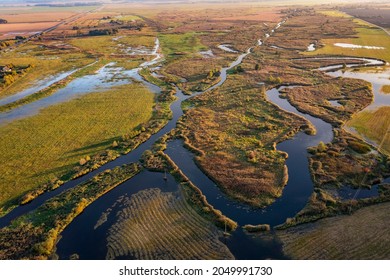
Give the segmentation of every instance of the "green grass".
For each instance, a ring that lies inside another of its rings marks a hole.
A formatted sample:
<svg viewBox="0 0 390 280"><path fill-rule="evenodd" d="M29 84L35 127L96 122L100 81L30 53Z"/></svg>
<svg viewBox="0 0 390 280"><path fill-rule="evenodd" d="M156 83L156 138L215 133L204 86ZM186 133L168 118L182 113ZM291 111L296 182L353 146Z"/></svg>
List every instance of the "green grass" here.
<svg viewBox="0 0 390 280"><path fill-rule="evenodd" d="M140 35L141 36L130 35L132 36L127 36L121 37L116 41L118 42L133 47L137 47L144 46L149 48L153 48L155 43L156 37L151 35L152 36L146 36Z"/></svg>
<svg viewBox="0 0 390 280"><path fill-rule="evenodd" d="M34 65L34 67L23 76L18 78L12 85L6 88L0 88L0 97L8 96L23 90L29 87L44 77L57 74L63 71L68 71L75 68L79 68L87 65L93 62L95 59L78 52L68 53L52 52L33 44L29 44L18 48L18 50L2 54L0 58L0 65L3 65L11 63L17 66L21 66Z"/></svg>
<svg viewBox="0 0 390 280"><path fill-rule="evenodd" d="M188 54L192 54L202 50L207 50L208 48L202 44L201 45L200 39L196 36L200 34L193 32L189 32L182 34L160 34L159 37L164 55L171 56L179 53Z"/></svg>
<svg viewBox="0 0 390 280"><path fill-rule="evenodd" d="M96 52L105 54L116 53L116 51L118 47L118 42L114 41L112 36L89 36L91 37L79 38L73 39L69 41L69 43L85 51Z"/></svg>
<svg viewBox="0 0 390 280"><path fill-rule="evenodd" d="M0 159L2 163L0 167L0 207L10 200L46 182L69 172L73 167L78 165L80 159L89 155L93 155L110 147L115 139L134 130L139 124L147 122L151 118L154 101L154 95L146 88L138 84L132 84L115 88L105 92L94 93L63 103L43 109L39 114L31 117L13 122L7 125L0 126Z"/></svg>
<svg viewBox="0 0 390 280"><path fill-rule="evenodd" d="M119 15L121 16L117 16L114 18L120 20L125 21L140 20L141 20L141 18L135 15Z"/></svg>
<svg viewBox="0 0 390 280"><path fill-rule="evenodd" d="M368 138L374 140L379 145L383 140L382 150L389 154L390 154L390 133L388 133L390 126L390 106L386 106L380 108L375 111L365 111L358 114L350 121L346 125L353 127L361 134Z"/></svg>
<svg viewBox="0 0 390 280"><path fill-rule="evenodd" d="M390 63L390 36L385 32L381 29L373 26L368 23L358 19L354 19L354 21L358 26L356 29L357 34L357 38L327 39L322 40L325 46L313 52L304 53L308 55L331 54L354 56L368 57L372 57L382 59ZM374 46L383 47L386 49L356 49L342 48L333 45L336 43L346 43L358 45L369 46ZM351 17L343 13L336 11L323 11L322 13L332 16L340 16Z"/></svg>

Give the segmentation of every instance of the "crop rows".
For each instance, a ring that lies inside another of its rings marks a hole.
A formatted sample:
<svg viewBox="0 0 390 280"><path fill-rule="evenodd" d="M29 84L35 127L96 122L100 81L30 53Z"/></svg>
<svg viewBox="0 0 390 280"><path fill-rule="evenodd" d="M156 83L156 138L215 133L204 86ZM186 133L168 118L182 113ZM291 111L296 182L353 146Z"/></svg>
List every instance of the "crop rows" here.
<svg viewBox="0 0 390 280"><path fill-rule="evenodd" d="M225 245L218 240L219 234L216 228L196 213L185 201L179 193L163 193L158 189L150 189L139 192L126 200L124 209L118 215L118 221L110 228L107 240L108 245L107 259L113 259L123 256L131 257L137 259L231 259L233 257Z"/></svg>
<svg viewBox="0 0 390 280"><path fill-rule="evenodd" d="M302 225L279 232L278 234L284 244L284 252L295 259L390 259L390 222L388 215L390 208L390 203L381 204L364 208L349 216L342 216L324 219L315 223Z"/></svg>

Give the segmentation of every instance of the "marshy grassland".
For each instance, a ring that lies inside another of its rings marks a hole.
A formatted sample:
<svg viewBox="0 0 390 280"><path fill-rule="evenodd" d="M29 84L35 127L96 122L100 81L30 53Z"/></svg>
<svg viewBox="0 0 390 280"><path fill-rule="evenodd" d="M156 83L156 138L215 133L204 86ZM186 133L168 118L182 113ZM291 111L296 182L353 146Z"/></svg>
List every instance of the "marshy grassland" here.
<svg viewBox="0 0 390 280"><path fill-rule="evenodd" d="M300 111L332 123L334 135L333 142L308 149L308 160L314 188L305 207L276 231L287 255L299 259L322 258L389 258L386 212L389 208L390 194L389 184L380 184L376 198L345 200L336 194L343 187L368 188L389 176L390 164L389 106L359 113L373 101L372 87L365 81L346 78L332 78L316 68L353 61L340 59L306 60L312 56L332 56L342 55L372 57L390 62L390 38L381 29L336 11L317 8L268 7L260 8L251 4L207 4L198 6L190 4L146 5L137 3L133 5L109 4L70 22L1 54L0 65L13 64L19 67L34 66L8 86L0 89L0 98L14 94L32 85L40 78L83 67L96 62L54 85L15 103L1 107L0 111L23 105L51 94L75 78L89 74L110 63L112 69L119 69L117 79L121 71L133 69L154 58L152 51L158 37L163 60L138 72L145 80L162 88L161 94L154 95L144 84L126 78L125 84L87 94L40 110L38 114L0 125L0 217L19 204L24 204L74 178L81 176L130 151L162 128L172 116L169 106L175 98L174 87L178 87L186 94L205 90L220 81L221 70L251 47L251 51L239 65L229 70L225 84L185 101L182 105L184 115L179 119L176 128L156 142L151 151L146 151L140 162L153 171L170 172L180 186L177 192L167 192L153 187L121 199L121 208L107 235L107 259L133 258L140 259L234 259L228 247L219 240L223 229L233 232L239 225L209 203L207 198L163 151L169 139L183 138L185 147L194 152L197 165L235 202L256 207L267 207L282 195L289 176L286 164L287 154L276 149L277 144L293 137L299 132L316 133L312 124L298 115L286 112L267 99L266 90L291 85L296 87L279 91L281 95ZM51 259L58 236L71 221L96 199L141 171L139 164L129 164L102 173L47 201L37 209L14 220L11 225L0 230L0 259ZM382 145L381 151L344 130L343 125L354 127L360 133ZM381 47L385 49L351 49L336 47L334 42ZM269 231L270 225L244 225L247 232ZM74 14L73 10L60 10L49 19ZM37 19L33 11L24 13L33 21ZM311 43L317 49L313 53L306 50ZM232 51L222 49L219 45L227 45ZM91 7L79 11L90 11Z"/></svg>
<svg viewBox="0 0 390 280"><path fill-rule="evenodd" d="M243 75L232 75L218 91L207 92L189 101L186 105L191 107L182 118L179 125L179 129L187 144L201 151L201 155L197 159L198 164L209 176L213 178L228 195L256 206L263 206L272 203L274 199L280 196L287 179L284 163L286 155L275 149L275 144L296 133L299 129L308 125L303 119L280 110L266 101L263 86L249 84Z"/></svg>
<svg viewBox="0 0 390 280"><path fill-rule="evenodd" d="M328 218L313 223L301 225L285 230L277 231L277 234L283 244L283 250L288 256L294 259L365 259L389 259L390 255L390 236L389 234L390 222L388 215L390 208L390 202L367 207L357 211L351 215L346 215Z"/></svg>
<svg viewBox="0 0 390 280"><path fill-rule="evenodd" d="M2 208L12 200L18 197L27 191L35 188L49 181L54 181L59 178L68 179L74 168L80 165L80 159L91 158L96 154L112 147L114 141L119 141L123 135L129 135L151 119L155 99L154 94L141 84L136 83L116 87L107 91L92 93L66 102L51 106L42 110L36 115L0 126L1 141L0 147L1 167L1 187L0 204Z"/></svg>
<svg viewBox="0 0 390 280"><path fill-rule="evenodd" d="M156 260L157 259L235 259L227 247L219 239L223 233L198 214L186 201L181 192L171 193L161 192L161 189L148 189L135 194L130 198L126 198L123 203L123 208L118 214L117 222L108 230L107 244L108 250L106 259L112 259L129 256L136 259Z"/></svg>
<svg viewBox="0 0 390 280"><path fill-rule="evenodd" d="M31 86L38 81L44 78L64 72L80 68L89 64L95 61L95 58L80 52L71 47L61 51L61 46L55 44L55 42L51 42L46 45L35 43L31 43L18 47L18 49L5 53L1 53L0 60L0 65L6 65L11 63L16 66L21 66L26 67L30 65L33 66L27 73L22 76L17 78L14 83L5 87L0 86L0 97L10 96Z"/></svg>

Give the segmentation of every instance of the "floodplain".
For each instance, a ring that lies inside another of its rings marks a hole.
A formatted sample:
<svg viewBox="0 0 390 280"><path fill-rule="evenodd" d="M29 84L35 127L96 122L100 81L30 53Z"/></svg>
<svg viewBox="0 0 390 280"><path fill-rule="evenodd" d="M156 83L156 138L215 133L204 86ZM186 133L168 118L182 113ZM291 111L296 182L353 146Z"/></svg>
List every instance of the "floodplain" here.
<svg viewBox="0 0 390 280"><path fill-rule="evenodd" d="M390 199L389 185L390 181L390 100L389 89L390 35L378 20L389 6L378 4L381 9L369 9L364 17L355 6L308 5L249 3L230 4L201 2L197 5L183 2L157 5L145 3L113 3L94 6L48 7L31 6L0 7L0 77L0 259L287 259L390 259L389 252L379 247L390 240L387 210ZM353 238L357 240L352 251L346 249ZM335 234L347 226L342 236ZM375 238L380 227L381 239Z"/></svg>

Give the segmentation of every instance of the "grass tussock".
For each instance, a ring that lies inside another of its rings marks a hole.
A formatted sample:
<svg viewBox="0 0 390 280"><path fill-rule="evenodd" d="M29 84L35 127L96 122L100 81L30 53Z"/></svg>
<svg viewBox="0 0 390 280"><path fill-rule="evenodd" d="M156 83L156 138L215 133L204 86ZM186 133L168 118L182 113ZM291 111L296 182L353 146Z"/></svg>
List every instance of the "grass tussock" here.
<svg viewBox="0 0 390 280"><path fill-rule="evenodd" d="M390 94L390 85L383 85L381 88L381 92L385 94Z"/></svg>
<svg viewBox="0 0 390 280"><path fill-rule="evenodd" d="M335 137L333 141L327 145L320 143L317 147L309 149L309 152L313 154L309 160L311 173L315 186L321 188L336 188L348 185L356 188L363 187L369 187L377 182L390 175L389 168L390 163L385 155L375 152L370 152L374 149L361 140L341 129L342 130L335 130Z"/></svg>

